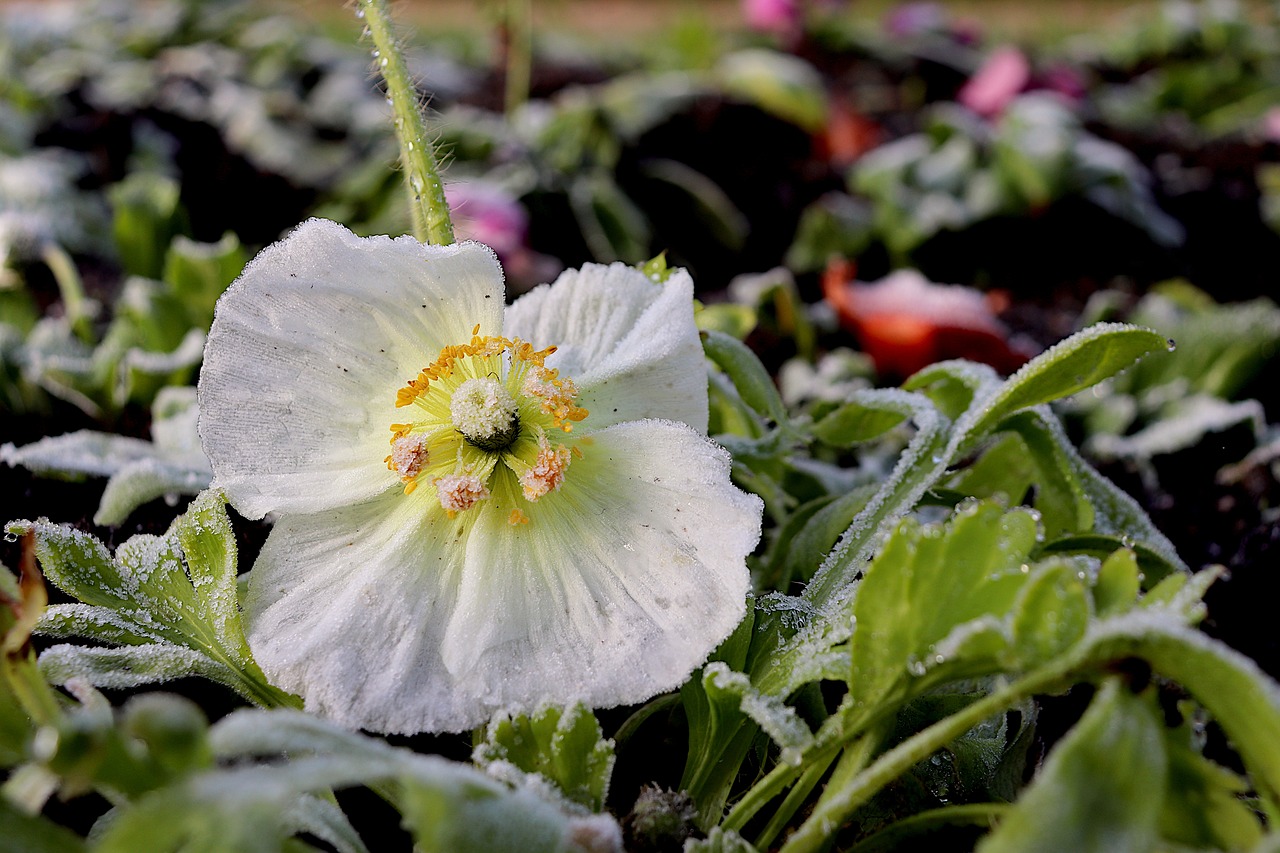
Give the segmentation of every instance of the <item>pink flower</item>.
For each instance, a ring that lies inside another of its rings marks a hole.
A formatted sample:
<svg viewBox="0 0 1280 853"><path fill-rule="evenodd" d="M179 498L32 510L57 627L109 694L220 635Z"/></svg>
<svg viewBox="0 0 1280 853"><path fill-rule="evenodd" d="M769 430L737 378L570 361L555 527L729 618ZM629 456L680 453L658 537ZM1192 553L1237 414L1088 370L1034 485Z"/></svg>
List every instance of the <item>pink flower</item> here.
<svg viewBox="0 0 1280 853"><path fill-rule="evenodd" d="M493 249L502 263L513 291L520 292L553 278L564 268L555 258L535 252L528 245L528 213L515 196L497 185L483 182L463 182L446 185L446 193L455 227L457 242L472 240L482 243Z"/></svg>
<svg viewBox="0 0 1280 853"><path fill-rule="evenodd" d="M1025 56L1017 47L1005 46L993 52L961 89L957 97L958 101L980 115L990 118L1000 115L1005 108L1030 82L1031 65Z"/></svg>
<svg viewBox="0 0 1280 853"><path fill-rule="evenodd" d="M458 242L473 240L488 245L505 261L504 255L513 254L526 244L528 229L528 215L517 199L507 191L493 184L465 182L449 184L445 189L454 222Z"/></svg>
<svg viewBox="0 0 1280 853"><path fill-rule="evenodd" d="M1280 107L1271 107L1264 115L1261 122L1261 129L1264 140L1268 142L1280 143Z"/></svg>
<svg viewBox="0 0 1280 853"><path fill-rule="evenodd" d="M799 27L801 16L799 0L743 0L742 9L747 25L757 31L783 34L793 32Z"/></svg>

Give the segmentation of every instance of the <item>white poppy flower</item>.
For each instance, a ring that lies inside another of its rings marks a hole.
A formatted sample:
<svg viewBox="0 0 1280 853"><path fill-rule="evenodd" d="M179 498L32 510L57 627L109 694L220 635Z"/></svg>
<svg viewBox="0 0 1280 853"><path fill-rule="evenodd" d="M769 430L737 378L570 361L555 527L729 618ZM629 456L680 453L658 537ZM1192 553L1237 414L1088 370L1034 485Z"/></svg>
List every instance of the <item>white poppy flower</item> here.
<svg viewBox="0 0 1280 853"><path fill-rule="evenodd" d="M597 707L636 702L679 685L741 620L750 583L744 560L759 538L761 502L730 484L728 455L707 440L706 368L692 316L692 282L682 271L660 286L623 264L570 271L504 309L502 272L491 251L477 243L426 247L409 238L358 238L334 222L310 220L256 258L218 304L199 385L200 433L219 486L240 512L254 519L273 512L279 517L251 573L245 613L250 648L273 683L304 696L308 708L346 724L383 732L458 731L480 724L497 711L529 712L543 704L582 701Z"/></svg>

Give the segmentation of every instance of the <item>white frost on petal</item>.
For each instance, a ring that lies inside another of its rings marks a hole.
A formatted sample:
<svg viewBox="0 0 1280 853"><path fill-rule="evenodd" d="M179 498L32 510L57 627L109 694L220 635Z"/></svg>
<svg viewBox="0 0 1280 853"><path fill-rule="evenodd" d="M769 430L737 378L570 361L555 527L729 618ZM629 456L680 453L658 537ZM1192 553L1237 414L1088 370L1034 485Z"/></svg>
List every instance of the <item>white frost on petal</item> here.
<svg viewBox="0 0 1280 853"><path fill-rule="evenodd" d="M616 425L594 435L555 497L539 501L528 525L510 526L502 506L483 506L468 539L457 606L449 620L442 647L443 661L458 692L478 708L477 721L498 710L529 711L543 704L582 701L595 708L635 702L680 685L741 620L750 583L745 560L760 535L762 502L730 484L728 455L683 424L653 420Z"/></svg>
<svg viewBox="0 0 1280 853"><path fill-rule="evenodd" d="M676 269L665 284L655 284L633 267L618 263L608 266L589 264L578 270L566 270L552 285L543 285L516 300L506 313L506 334L532 342L538 348L555 345L559 349L546 362L574 380L581 393L576 403L592 413L586 423L592 430L635 419L656 418L680 421L705 434L708 417L707 391L704 358L692 311L693 283L686 271Z"/></svg>
<svg viewBox="0 0 1280 853"><path fill-rule="evenodd" d="M220 300L209 337L199 384L200 435L215 471L215 484L241 513L256 519L268 512L314 512L366 500L398 482L385 465L389 425L398 420L394 394L446 345L469 340L477 322L483 335L502 332L503 275L490 249L474 243L445 247L425 246L410 238L358 237L336 223L312 219L258 255Z"/></svg>
<svg viewBox="0 0 1280 853"><path fill-rule="evenodd" d="M462 521L450 522L438 508L424 518L424 503L393 493L360 506L315 514L283 517L273 529L251 573L245 608L246 633L252 652L271 682L304 698L307 709L347 726L391 733L464 729L483 719L472 698L458 692L441 661L439 650L445 625L453 609L463 549L454 541Z"/></svg>
<svg viewBox="0 0 1280 853"><path fill-rule="evenodd" d="M554 500L540 501L529 525L512 526L497 500L475 508L474 527L394 494L345 510L283 518L274 528L250 576L245 618L250 648L272 683L303 696L307 709L348 726L383 732L460 731L480 725L498 711L531 712L543 704L584 701L596 708L639 701L681 684L742 619L750 580L744 561L759 537L762 503L730 484L728 455L682 424L646 420L601 431Z"/></svg>

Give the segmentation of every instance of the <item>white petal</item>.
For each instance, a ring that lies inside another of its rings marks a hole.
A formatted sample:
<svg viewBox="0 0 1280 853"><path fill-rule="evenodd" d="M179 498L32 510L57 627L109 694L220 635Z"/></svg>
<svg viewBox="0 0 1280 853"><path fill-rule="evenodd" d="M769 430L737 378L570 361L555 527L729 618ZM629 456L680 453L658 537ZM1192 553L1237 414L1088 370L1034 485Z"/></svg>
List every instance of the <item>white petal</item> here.
<svg viewBox="0 0 1280 853"><path fill-rule="evenodd" d="M317 514L283 518L273 529L251 573L245 613L248 640L255 657L272 683L305 697L306 709L352 727L395 733L467 729L487 719L487 709L457 690L439 655L442 636L453 608L463 555L456 528L439 510L424 518L424 502L390 493L361 506Z"/></svg>
<svg viewBox="0 0 1280 853"><path fill-rule="evenodd" d="M401 420L394 405L395 392L435 357L442 346L469 340L475 323L488 335L501 331L503 295L502 272L490 250L475 243L444 247L425 246L410 238L359 238L335 223L312 219L256 257L218 303L199 383L200 435L215 471L215 484L245 516L260 517L268 511L311 512L368 499L397 481L384 465L390 424Z"/></svg>
<svg viewBox="0 0 1280 853"><path fill-rule="evenodd" d="M511 528L498 501L483 511L469 537L457 605L444 638L443 658L459 690L491 710L531 710L544 703L583 701L597 708L640 701L681 684L742 619L750 580L745 560L759 539L762 503L729 483L729 456L682 423L645 421L613 426L597 434L571 468L562 489L529 509L530 524Z"/></svg>
<svg viewBox="0 0 1280 853"><path fill-rule="evenodd" d="M594 429L632 420L655 418L681 421L705 434L708 416L706 373L703 354L692 312L693 282L684 270L676 270L665 284L656 285L636 269L619 263L606 266L588 264L580 270L565 271L553 284L540 286L517 300L506 312L506 334L526 340L540 348L554 344L560 349L546 362L574 380L581 392L578 403L592 414L584 426Z"/></svg>

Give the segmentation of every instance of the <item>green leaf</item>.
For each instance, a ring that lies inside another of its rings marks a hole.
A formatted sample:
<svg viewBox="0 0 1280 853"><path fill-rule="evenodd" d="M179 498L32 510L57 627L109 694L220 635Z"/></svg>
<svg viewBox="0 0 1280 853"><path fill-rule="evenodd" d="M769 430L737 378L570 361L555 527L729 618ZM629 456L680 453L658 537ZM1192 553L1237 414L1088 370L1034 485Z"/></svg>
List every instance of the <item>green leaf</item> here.
<svg viewBox="0 0 1280 853"><path fill-rule="evenodd" d="M1009 611L1027 578L1022 568L1036 542L1037 526L1033 516L1022 510L1004 511L994 503L976 503L958 511L945 525L922 526L910 519L901 523L867 570L856 599L850 689L857 704L869 709L893 697L905 695L911 680L924 675L934 664L959 665L956 650L940 656L939 644L963 624Z"/></svg>
<svg viewBox="0 0 1280 853"><path fill-rule="evenodd" d="M730 670L725 663L717 661L707 665L703 672L702 685L713 705L728 707L734 704L766 733L782 751L782 761L789 763L798 763L804 750L813 744L812 732L791 707L784 704L781 698L761 692L753 687L747 675Z"/></svg>
<svg viewBox="0 0 1280 853"><path fill-rule="evenodd" d="M1056 559L1038 565L1020 592L1015 606L1012 624L1014 653L1023 667L1050 660L1075 644L1084 636L1090 619L1090 600L1078 564L1066 560Z"/></svg>
<svg viewBox="0 0 1280 853"><path fill-rule="evenodd" d="M563 803L545 786L523 784L513 788L471 766L419 754L341 728L300 711L237 711L217 723L209 733L216 758L233 766L201 773L145 797L122 811L103 835L101 849L107 853L143 850L222 851L278 851L294 834L305 832L329 843L341 853L363 853L364 847L338 810L326 807L311 794L363 785L376 789L401 813L419 848L427 853L477 853L498 850L562 853L583 849L620 849L621 835L616 823L606 815L582 816L580 808Z"/></svg>
<svg viewBox="0 0 1280 853"><path fill-rule="evenodd" d="M807 580L860 512L864 510L873 494L867 487L852 490L829 501L815 511L795 534L786 548L781 577L789 581L793 579Z"/></svg>
<svg viewBox="0 0 1280 853"><path fill-rule="evenodd" d="M1002 496L1006 502L1016 505L1022 503L1032 485L1036 483L1040 470L1024 441L1014 434L1002 434L984 451L980 457L946 482L947 489L960 495L987 498Z"/></svg>
<svg viewBox="0 0 1280 853"><path fill-rule="evenodd" d="M172 291L180 300L187 313L188 325L192 327L207 327L212 320L215 302L243 269L248 259L234 232L228 232L216 243L200 243L179 235L174 237L166 256L162 279L172 286Z"/></svg>
<svg viewBox="0 0 1280 853"><path fill-rule="evenodd" d="M1131 694L1115 681L1109 681L1094 699L1084 717L1052 751L1042 771L997 829L977 846L978 853L1020 853L1030 850L1069 850L1084 853L1149 850L1157 839L1156 826L1164 801L1163 793L1168 766L1162 725L1147 700Z"/></svg>
<svg viewBox="0 0 1280 853"><path fill-rule="evenodd" d="M1082 331L1059 343L1029 362L1007 380L1000 390L965 425L971 441L984 437L1003 419L1014 412L1077 393L1131 366L1140 359L1152 353L1167 351L1169 344L1165 338L1153 331L1123 324L1103 323Z"/></svg>
<svg viewBox="0 0 1280 853"><path fill-rule="evenodd" d="M595 716L587 706L580 703L569 708L548 707L531 715L497 715L488 725L484 741L476 746L472 758L483 767L504 761L527 773L539 774L555 784L567 798L597 812L603 809L614 761L613 741L605 739Z"/></svg>
<svg viewBox="0 0 1280 853"><path fill-rule="evenodd" d="M1001 426L1018 432L1031 447L1045 448L1036 454L1042 465L1048 460L1059 469L1055 477L1045 476L1046 481L1057 481L1062 495L1055 505L1064 505L1069 500L1074 508L1063 512L1061 517L1069 517L1074 513L1079 525L1085 517L1091 518L1089 526L1076 528L1083 532L1113 537L1134 547L1143 558L1142 567L1152 581L1157 580L1173 567L1182 572L1189 571L1166 536L1158 530L1136 501L1089 465L1071 443L1057 418L1045 408L1037 408L1022 412L1005 421ZM1115 546L1106 549L1108 554Z"/></svg>
<svg viewBox="0 0 1280 853"><path fill-rule="evenodd" d="M750 306L734 303L718 303L696 307L694 318L698 330L716 331L743 341L757 325L758 321L757 311Z"/></svg>
<svg viewBox="0 0 1280 853"><path fill-rule="evenodd" d="M845 447L875 439L907 420L913 412L913 408L894 396L868 391L857 395L847 403L834 410L813 425L812 432L817 438L834 447Z"/></svg>
<svg viewBox="0 0 1280 853"><path fill-rule="evenodd" d="M759 414L781 425L789 423L784 405L773 381L755 354L742 342L726 334L715 331L701 331L700 335L706 355L729 377L742 399Z"/></svg>
<svg viewBox="0 0 1280 853"><path fill-rule="evenodd" d="M638 269L647 277L656 284L661 284L666 282L674 270L668 266L665 251L638 265Z"/></svg>
<svg viewBox="0 0 1280 853"><path fill-rule="evenodd" d="M738 51L722 58L716 69L717 75L728 92L810 132L817 132L825 125L827 114L827 100L821 76L813 66L798 57L778 51L752 48Z"/></svg>
<svg viewBox="0 0 1280 853"><path fill-rule="evenodd" d="M892 471L864 509L858 514L805 590L804 598L825 612L834 613L840 610L852 594L853 579L871 556L881 533L912 508L947 468L950 458L948 450L952 424L923 394L892 389L856 392L856 401L886 409L909 412L917 430Z"/></svg>
<svg viewBox="0 0 1280 853"><path fill-rule="evenodd" d="M1191 743L1198 736L1187 726L1165 730L1165 744L1169 762L1168 782L1164 805L1159 818L1160 835L1166 841L1190 849L1252 850L1262 838L1262 829L1256 813L1244 802L1250 788L1244 779L1205 758Z"/></svg>
<svg viewBox="0 0 1280 853"><path fill-rule="evenodd" d="M697 672L680 688L680 698L688 720L689 745L679 789L689 794L697 805L699 826L707 828L718 824L739 767L759 734L758 728L741 709L738 696L706 689L706 669ZM754 601L749 600L747 617L711 656L711 662L721 661L734 671L744 671L756 626Z"/></svg>
<svg viewBox="0 0 1280 853"><path fill-rule="evenodd" d="M199 496L162 537L137 535L119 547L114 561L100 542L87 534L44 521L12 523L9 532L35 531L37 555L49 579L85 604L52 606L37 627L56 636L81 636L126 646L116 649L61 647L50 650L49 668L63 678L72 674L69 665L82 664L91 679L124 679L134 684L198 673L226 685L252 701L267 705L292 704L298 700L269 686L251 655L241 627L236 586L236 545L221 493L208 491Z"/></svg>
<svg viewBox="0 0 1280 853"><path fill-rule="evenodd" d="M158 280L163 270L165 253L173 236L182 229L185 218L179 201L180 188L176 180L160 174L137 172L110 188L109 197L114 211L113 232L124 270L128 273Z"/></svg>
<svg viewBox="0 0 1280 853"><path fill-rule="evenodd" d="M1100 618L1125 612L1135 605L1140 591L1141 581L1137 555L1132 549L1121 548L1112 552L1102 563L1097 575L1092 592L1095 610Z"/></svg>
<svg viewBox="0 0 1280 853"><path fill-rule="evenodd" d="M87 704L72 709L55 722L40 754L40 764L58 777L65 796L97 788L132 800L190 775L210 768L213 762L207 736L208 724L201 709L186 698L164 694L146 694L129 699L116 718L101 697L101 705Z"/></svg>

